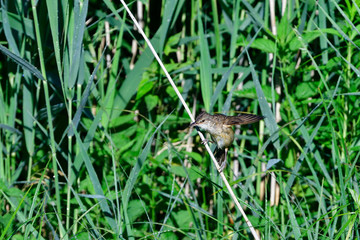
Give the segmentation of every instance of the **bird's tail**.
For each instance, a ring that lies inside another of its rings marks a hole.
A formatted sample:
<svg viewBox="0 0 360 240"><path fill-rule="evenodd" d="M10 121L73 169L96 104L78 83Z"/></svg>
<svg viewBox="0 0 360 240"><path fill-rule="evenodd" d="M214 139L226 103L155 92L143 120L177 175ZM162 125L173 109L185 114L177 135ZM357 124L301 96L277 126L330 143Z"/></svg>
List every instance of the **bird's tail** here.
<svg viewBox="0 0 360 240"><path fill-rule="evenodd" d="M227 152L226 149L216 148L214 152L214 156L218 162L221 171L224 170L227 161L225 160L227 159L226 156Z"/></svg>

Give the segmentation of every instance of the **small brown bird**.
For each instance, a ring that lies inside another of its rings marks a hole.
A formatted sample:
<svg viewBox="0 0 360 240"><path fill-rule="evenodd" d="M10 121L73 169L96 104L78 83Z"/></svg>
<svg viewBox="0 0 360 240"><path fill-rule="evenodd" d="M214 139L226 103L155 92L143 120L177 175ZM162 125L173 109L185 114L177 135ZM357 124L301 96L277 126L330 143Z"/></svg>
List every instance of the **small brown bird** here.
<svg viewBox="0 0 360 240"><path fill-rule="evenodd" d="M191 123L189 127L198 127L203 130L204 130L210 134L213 142L217 145L214 155L218 161L221 171L225 168L226 164L226 160L228 148L230 147L234 140L234 132L232 128L233 125L241 125L254 123L264 119L264 116L261 116L249 114L241 114L237 116L227 116L222 114L218 114L212 115L205 112L201 112L196 118L195 122Z"/></svg>

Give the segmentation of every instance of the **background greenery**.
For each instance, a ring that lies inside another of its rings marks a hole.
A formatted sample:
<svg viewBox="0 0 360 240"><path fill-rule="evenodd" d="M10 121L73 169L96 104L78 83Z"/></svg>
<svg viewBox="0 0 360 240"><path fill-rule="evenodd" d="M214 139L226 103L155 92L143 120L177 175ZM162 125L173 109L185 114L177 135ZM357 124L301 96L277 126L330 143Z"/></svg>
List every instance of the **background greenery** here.
<svg viewBox="0 0 360 240"><path fill-rule="evenodd" d="M190 119L154 58L119 1L68 0L2 0L0 16L0 72L1 87L0 92L0 239L247 239L251 236L243 219L234 207L196 133L187 129ZM144 29L188 104L198 112L202 109L234 115L241 111L266 115L265 122L242 127L229 154L231 161L226 172L253 225L264 239L360 239L359 154L360 145L359 70L360 1L329 1L276 1L271 15L271 1L227 1L174 0L170 1L127 2L133 14L142 6L138 18L143 19ZM269 185L271 172L276 180L278 201L270 201L273 191ZM269 22L273 15L275 23Z"/></svg>

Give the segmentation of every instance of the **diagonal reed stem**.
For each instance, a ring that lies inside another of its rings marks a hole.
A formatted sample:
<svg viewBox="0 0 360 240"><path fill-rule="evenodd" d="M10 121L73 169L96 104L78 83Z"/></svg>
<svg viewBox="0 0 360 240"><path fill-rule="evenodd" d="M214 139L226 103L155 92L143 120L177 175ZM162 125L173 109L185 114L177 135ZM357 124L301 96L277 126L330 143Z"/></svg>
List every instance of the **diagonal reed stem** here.
<svg viewBox="0 0 360 240"><path fill-rule="evenodd" d="M124 0L120 0L124 7L146 42L160 66L164 72L167 78L180 100L191 119L194 123L195 119L185 101L182 97L174 82L162 62L160 58L153 47L150 41L145 34L139 24L126 4ZM198 133L206 148L220 175L229 192L230 195L238 209L241 213L251 232L253 236L256 240L260 240L260 238L249 220L246 215L240 204L231 187L220 167L211 150L205 139L204 135L198 131Z"/></svg>

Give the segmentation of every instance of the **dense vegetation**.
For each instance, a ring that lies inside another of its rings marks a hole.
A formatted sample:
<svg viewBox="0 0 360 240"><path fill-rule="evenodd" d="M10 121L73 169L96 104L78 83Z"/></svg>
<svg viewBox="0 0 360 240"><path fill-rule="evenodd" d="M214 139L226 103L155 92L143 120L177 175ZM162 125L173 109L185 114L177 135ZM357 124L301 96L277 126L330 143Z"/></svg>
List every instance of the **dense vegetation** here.
<svg viewBox="0 0 360 240"><path fill-rule="evenodd" d="M120 1L75 0L1 1L0 53L0 239L247 239L253 237L243 218L236 208L195 130L187 128L191 120L146 43ZM360 4L359 0L329 1L320 0L268 1L231 1L168 0L128 2L129 8L136 16L194 115L202 110L233 115L243 112L265 115L265 121L236 129L236 140L228 155L229 162L225 172L248 217L262 239L360 239L360 199L359 195L360 117L360 60Z"/></svg>

